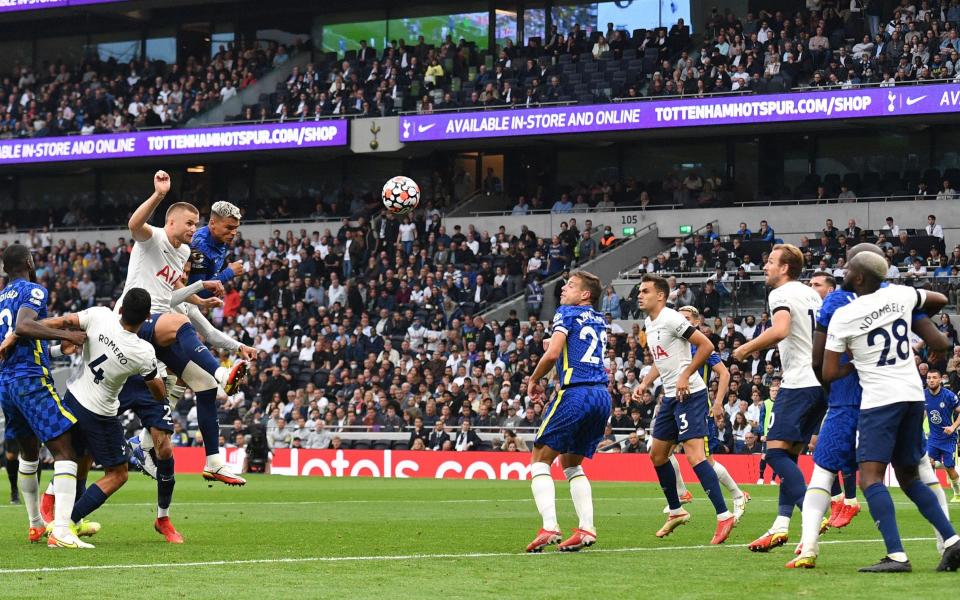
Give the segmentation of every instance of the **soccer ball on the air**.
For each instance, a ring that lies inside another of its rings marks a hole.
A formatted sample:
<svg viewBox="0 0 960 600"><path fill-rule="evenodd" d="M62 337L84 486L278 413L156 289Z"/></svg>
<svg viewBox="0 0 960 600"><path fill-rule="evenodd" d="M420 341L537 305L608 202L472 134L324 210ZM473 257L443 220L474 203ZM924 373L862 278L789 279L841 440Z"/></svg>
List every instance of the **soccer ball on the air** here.
<svg viewBox="0 0 960 600"><path fill-rule="evenodd" d="M382 190L382 202L387 211L400 215L408 213L417 207L420 199L420 189L416 182L409 178L404 176L395 176L386 182Z"/></svg>

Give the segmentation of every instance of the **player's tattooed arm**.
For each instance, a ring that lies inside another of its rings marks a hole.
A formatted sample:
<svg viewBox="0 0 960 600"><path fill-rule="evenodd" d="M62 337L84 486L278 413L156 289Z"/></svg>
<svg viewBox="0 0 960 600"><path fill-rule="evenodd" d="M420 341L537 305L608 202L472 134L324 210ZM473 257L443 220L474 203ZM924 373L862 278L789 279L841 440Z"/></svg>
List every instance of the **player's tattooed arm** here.
<svg viewBox="0 0 960 600"><path fill-rule="evenodd" d="M761 350L773 347L784 339L789 335L791 322L791 315L789 310L774 310L772 321L772 326L753 339L734 350L732 354L735 361L741 362L754 351Z"/></svg>
<svg viewBox="0 0 960 600"><path fill-rule="evenodd" d="M40 323L45 326L56 329L80 329L79 316L76 314L67 314L56 317L51 317L41 320Z"/></svg>
<svg viewBox="0 0 960 600"><path fill-rule="evenodd" d="M165 384L163 378L159 377L154 377L153 379L144 381L151 394L154 399L159 402L165 401L167 393Z"/></svg>
<svg viewBox="0 0 960 600"><path fill-rule="evenodd" d="M154 187L154 193L138 207L128 221L128 227L134 240L140 242L150 239L151 233L148 221L171 188L170 176L165 172L161 170L155 174L153 179Z"/></svg>
<svg viewBox="0 0 960 600"><path fill-rule="evenodd" d="M76 345L82 345L86 339L86 333L82 331L68 330L50 327L37 320L37 312L26 306L21 306L17 314L15 332L17 336L35 339L67 341ZM68 315L60 319L73 317L77 326L79 326L79 319L74 315Z"/></svg>

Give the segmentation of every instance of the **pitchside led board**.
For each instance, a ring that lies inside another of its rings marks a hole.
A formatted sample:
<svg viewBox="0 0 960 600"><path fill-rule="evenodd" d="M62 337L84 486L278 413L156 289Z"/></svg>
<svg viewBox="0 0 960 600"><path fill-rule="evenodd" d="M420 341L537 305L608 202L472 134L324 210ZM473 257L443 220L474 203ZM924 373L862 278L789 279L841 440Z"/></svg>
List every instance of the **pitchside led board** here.
<svg viewBox="0 0 960 600"><path fill-rule="evenodd" d="M0 141L0 166L16 164L119 158L152 157L227 152L346 146L348 125L345 120L326 120L326 121L255 125L194 129L180 129L114 134L23 139Z"/></svg>
<svg viewBox="0 0 960 600"><path fill-rule="evenodd" d="M774 96L748 96L695 99L638 101L586 106L577 105L534 109L520 109L407 116L401 117L400 128L401 142L408 143L456 139L581 133L588 132L656 129L680 127L749 124L917 115L960 111L960 89L953 84L794 93Z"/></svg>

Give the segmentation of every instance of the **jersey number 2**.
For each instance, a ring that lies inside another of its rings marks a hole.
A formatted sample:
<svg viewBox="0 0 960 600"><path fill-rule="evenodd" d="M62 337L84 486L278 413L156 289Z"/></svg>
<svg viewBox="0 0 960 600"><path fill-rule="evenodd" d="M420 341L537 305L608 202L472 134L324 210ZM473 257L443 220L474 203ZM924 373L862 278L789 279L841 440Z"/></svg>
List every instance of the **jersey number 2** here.
<svg viewBox="0 0 960 600"><path fill-rule="evenodd" d="M107 356L104 354L99 357L91 362L88 367L94 376L94 383L98 385L103 381L104 377L104 373L102 369L97 369L98 366L107 360Z"/></svg>
<svg viewBox="0 0 960 600"><path fill-rule="evenodd" d="M591 327L584 327L580 330L579 339L586 341L589 337L589 345L587 350L579 361L590 364L599 364L602 358L603 349L606 345L607 332L603 329L598 336L597 332ZM599 340L601 354L599 357L594 354L597 349Z"/></svg>

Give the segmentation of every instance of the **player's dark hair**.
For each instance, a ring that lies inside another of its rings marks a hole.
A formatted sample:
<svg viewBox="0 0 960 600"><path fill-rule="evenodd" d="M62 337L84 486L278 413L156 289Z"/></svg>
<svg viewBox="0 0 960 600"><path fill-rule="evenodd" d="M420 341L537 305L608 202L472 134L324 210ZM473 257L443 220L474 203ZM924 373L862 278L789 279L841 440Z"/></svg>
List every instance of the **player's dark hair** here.
<svg viewBox="0 0 960 600"><path fill-rule="evenodd" d="M836 287L836 280L833 275L824 271L816 271L811 275L811 279L818 277L823 277L829 286L835 289Z"/></svg>
<svg viewBox="0 0 960 600"><path fill-rule="evenodd" d="M14 273L22 273L29 270L29 263L30 251L26 246L16 243L9 246L4 250L2 258L3 268L8 276Z"/></svg>
<svg viewBox="0 0 960 600"><path fill-rule="evenodd" d="M598 308L601 297L602 287L600 278L593 274L582 270L572 272L570 277L577 277L583 286L590 294L591 303L594 308Z"/></svg>
<svg viewBox="0 0 960 600"><path fill-rule="evenodd" d="M193 204L186 202L176 202L171 205L167 210L165 215L165 219L169 219L172 214L180 210L187 211L199 215L199 211Z"/></svg>
<svg viewBox="0 0 960 600"><path fill-rule="evenodd" d="M144 322L150 314L151 306L151 296L145 289L137 287L129 289L123 297L121 318L124 323L130 326L138 326Z"/></svg>
<svg viewBox="0 0 960 600"><path fill-rule="evenodd" d="M942 378L942 373L940 369L935 367L929 367L928 370L927 374L936 373L936 374L941 376Z"/></svg>
<svg viewBox="0 0 960 600"><path fill-rule="evenodd" d="M643 276L640 283L648 282L652 282L656 291L663 294L666 300L669 296L670 290L669 285L666 279L657 275L648 273Z"/></svg>

